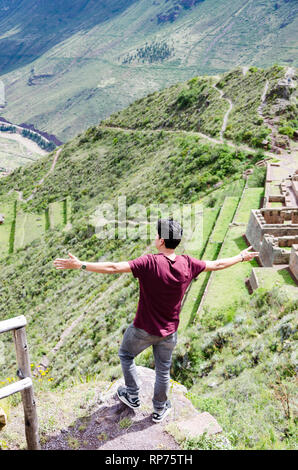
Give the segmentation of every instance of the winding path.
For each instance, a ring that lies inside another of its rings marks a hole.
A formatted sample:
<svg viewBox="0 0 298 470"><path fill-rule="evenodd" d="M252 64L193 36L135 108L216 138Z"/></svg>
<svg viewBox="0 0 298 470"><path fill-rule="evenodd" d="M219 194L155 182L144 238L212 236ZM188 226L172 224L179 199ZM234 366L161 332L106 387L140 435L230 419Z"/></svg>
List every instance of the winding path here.
<svg viewBox="0 0 298 470"><path fill-rule="evenodd" d="M215 89L220 93L220 97L221 99L225 99L229 104L229 108L224 117L222 127L220 133L220 141L223 142L224 138L223 138L225 130L226 130L228 119L230 112L232 111L233 105L232 101L228 98L224 96L224 92L220 89L218 88L216 83L211 86Z"/></svg>
<svg viewBox="0 0 298 470"><path fill-rule="evenodd" d="M214 138L200 132L196 131L174 130L170 129L168 130L163 128L149 129L135 129L122 127L112 126L107 126L101 125L100 127L103 129L111 129L117 131L130 132L157 133L163 132L169 134L184 134L189 135L198 136L211 142L216 144L221 145L225 144L236 149L244 150L251 153L256 153L261 149L252 148L247 145L243 144L236 144L231 141L226 139L222 140ZM273 153L268 151L264 151L264 155L274 158L277 156Z"/></svg>

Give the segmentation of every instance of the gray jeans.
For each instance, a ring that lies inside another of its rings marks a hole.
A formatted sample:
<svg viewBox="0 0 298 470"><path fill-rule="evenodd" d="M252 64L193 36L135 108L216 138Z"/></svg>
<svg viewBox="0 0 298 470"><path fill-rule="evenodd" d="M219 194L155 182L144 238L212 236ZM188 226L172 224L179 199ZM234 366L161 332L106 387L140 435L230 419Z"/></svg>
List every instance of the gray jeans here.
<svg viewBox="0 0 298 470"><path fill-rule="evenodd" d="M154 389L154 395L152 401L155 412L163 409L167 399L170 381L170 370L172 359L172 353L177 341L177 332L164 337L150 335L144 329L135 328L132 323L125 332L122 343L119 350L119 355L125 381L126 388L129 394L137 396L139 392L139 383L134 358L144 350L152 345L155 362L155 367L156 377Z"/></svg>

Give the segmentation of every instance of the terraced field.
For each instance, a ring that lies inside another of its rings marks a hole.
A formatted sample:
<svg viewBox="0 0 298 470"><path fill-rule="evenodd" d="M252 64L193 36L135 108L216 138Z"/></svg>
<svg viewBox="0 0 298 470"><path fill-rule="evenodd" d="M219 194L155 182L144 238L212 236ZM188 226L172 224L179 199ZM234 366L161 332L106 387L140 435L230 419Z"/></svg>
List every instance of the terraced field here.
<svg viewBox="0 0 298 470"><path fill-rule="evenodd" d="M222 242L228 229L229 224L232 219L238 203L239 199L238 197L227 196L224 201L222 208L207 209L204 210L204 246L193 253L191 255L204 260L213 260L217 258ZM194 280L189 289L185 299L181 313L180 327L185 328L193 320L210 276L210 272L205 272L200 274L197 280Z"/></svg>
<svg viewBox="0 0 298 470"><path fill-rule="evenodd" d="M249 298L249 294L245 284L245 280L250 274L252 266L257 266L257 261L253 260L251 262L239 263L226 270L213 272L211 276L209 286L200 308L200 315L203 309L214 309L218 308L223 309L233 304L236 300ZM247 245L243 237L250 214L250 210L256 208L260 207L260 202L264 192L263 188L245 188L240 202L232 222L239 225L231 226L228 230L217 258L228 258L234 256L247 247Z"/></svg>
<svg viewBox="0 0 298 470"><path fill-rule="evenodd" d="M5 215L5 221L0 227L0 259L5 257L14 251L24 248L29 245L35 240L41 239L47 230L59 228L66 229L70 229L71 203L70 198L60 201L50 203L48 209L39 214L39 213L26 212L20 202L16 198L16 192L15 194L0 198L0 213Z"/></svg>

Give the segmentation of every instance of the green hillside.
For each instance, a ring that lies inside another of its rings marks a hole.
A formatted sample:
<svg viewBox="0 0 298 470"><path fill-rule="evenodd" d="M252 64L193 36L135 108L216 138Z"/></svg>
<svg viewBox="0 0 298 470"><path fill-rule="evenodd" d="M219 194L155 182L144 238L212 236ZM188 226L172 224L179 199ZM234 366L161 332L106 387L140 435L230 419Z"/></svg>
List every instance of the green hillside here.
<svg viewBox="0 0 298 470"><path fill-rule="evenodd" d="M1 256L0 289L0 319L24 314L28 321L28 337L32 363L37 364L47 357L52 381L45 385L36 383L37 391L68 388L76 380L88 380L95 375L98 380L109 381L122 376L117 353L124 330L134 317L138 295L138 282L129 274L106 276L78 271L56 271L52 261L57 257L66 257L69 252L87 261L132 259L147 251L156 251L149 236L143 238L137 228L124 240L119 226L116 231L117 236L110 238L111 224L103 239L99 238L96 228L101 203L109 203L117 215L118 197L125 196L129 207L136 203L147 208L152 204L165 204L151 212L155 216L144 224L145 229L154 228L157 216L168 216L172 205L192 204L203 209L202 230L196 228L179 248L179 253L187 252L190 245L192 255L205 259L216 259L220 253L234 254L235 249L244 249L244 241L239 242L244 227L229 227L234 217L241 223L246 224L248 211L259 206L264 184L264 168L255 168L255 163L265 157L263 150L244 146L240 119L235 118L238 143L213 141L194 131L190 102L185 108L175 109L173 127L160 129L154 118L159 103L162 117L171 103L179 101L181 89L194 91L200 101L199 86L205 79L198 78L136 103L108 121L92 127L63 146L60 154L52 153L27 166L19 167L9 176L0 180L0 212L7 211L7 220L0 226ZM219 421L234 448L258 449L263 448L293 448L295 441L293 391L294 383L297 300L281 288L277 291L260 290L250 297L244 285L246 275L255 264L251 262L240 265L241 269L225 288L218 278L218 289L232 289L231 305L225 297L225 309L205 309L204 315L198 319L196 312L208 281L203 273L191 286L181 313L181 333L172 368L172 377L189 387L191 400L202 411L210 411ZM3 335L5 351L5 364L1 364L0 382L14 376L16 367L12 342L9 335ZM281 73L278 67L267 71L251 72L257 89L259 75ZM139 364L153 366L149 350L138 359ZM19 446L14 437L3 432L0 437L10 445ZM136 213L128 212L128 220L134 222L136 215L144 216L140 206L134 206ZM255 169L247 182L241 177L247 168ZM152 121L141 121L145 106ZM263 126L252 119L248 110L247 122L254 126ZM290 411L283 409L285 389ZM197 443L187 442L186 446L197 448ZM35 227L33 240L29 227ZM62 334L68 329L69 333L60 341ZM224 118L220 107L217 117ZM230 79L235 81L235 72L230 74ZM216 91L207 84L206 90ZM137 111L140 121L134 119Z"/></svg>
<svg viewBox="0 0 298 470"><path fill-rule="evenodd" d="M103 3L94 0L69 2L25 0L0 1L0 76L5 85L7 105L1 113L14 123L27 122L32 123L38 128L55 134L64 142L91 125L95 125L113 112L124 108L138 98L178 82L182 82L196 75L212 75L221 74L235 67L249 66L268 67L276 63L297 67L297 11L295 0L253 0L162 0L158 1L138 0L115 0Z"/></svg>
<svg viewBox="0 0 298 470"><path fill-rule="evenodd" d="M227 113L229 106L227 98L231 100L233 106L228 116L227 125L223 137L238 143L247 143L252 147L263 147L263 141L271 132L258 110L267 80L271 90L275 90L266 104L266 117L280 120L284 126L298 125L292 122L297 113L296 87L289 88L289 94L284 106L282 113L278 113L279 103L285 92L285 85L277 85L285 76L287 68L278 66L274 66L266 70L253 67L249 68L245 76L240 67L219 77L197 77L190 79L187 83L177 84L161 92L156 92L135 102L124 110L114 114L106 121L106 125L137 129L176 129L200 132L219 139L224 117ZM221 90L223 97L219 94Z"/></svg>

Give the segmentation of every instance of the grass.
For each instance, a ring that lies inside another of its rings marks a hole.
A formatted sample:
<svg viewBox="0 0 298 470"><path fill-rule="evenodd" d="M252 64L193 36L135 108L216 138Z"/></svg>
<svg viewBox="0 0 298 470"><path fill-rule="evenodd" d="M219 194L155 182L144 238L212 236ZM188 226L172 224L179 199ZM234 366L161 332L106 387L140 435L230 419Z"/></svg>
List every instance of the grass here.
<svg viewBox="0 0 298 470"><path fill-rule="evenodd" d="M219 238L222 241L228 228L228 224L232 219L239 200L237 197L226 196L223 205L219 213L213 211L213 216L212 221L214 225L212 232L206 233L204 238L205 242L204 250L202 250L200 254L198 253L197 257L204 260L212 260L216 259L221 246L220 242L213 239ZM194 281L193 281L187 293L180 316L180 329L186 328L189 324L193 322L200 302L210 275L210 272L204 272ZM210 218L204 209L204 229L205 227L205 219L209 220ZM214 220L214 216L216 213L216 220ZM208 225L210 231L210 220Z"/></svg>
<svg viewBox="0 0 298 470"><path fill-rule="evenodd" d="M233 197L229 196L231 197L226 197L218 218L216 224L215 228L212 233L211 242L218 243L223 242L225 236L228 228L228 224L232 221L233 217L239 201L238 197Z"/></svg>
<svg viewBox="0 0 298 470"><path fill-rule="evenodd" d="M200 242L192 247L193 256L209 259L234 255L246 246L242 237L245 225L228 227L236 205L244 186L242 173L261 157L261 152L250 159L250 152L210 143L196 135L137 130L132 132L95 126L64 146L56 167L26 206L29 215L45 214L46 232L5 259L0 273L1 301L7 318L25 313L28 323L27 335L32 360L37 363L46 355L51 362L53 380L47 388L37 389L37 396L51 403L56 402L41 419L43 436L73 422L74 414L83 415L82 402L74 388L74 376L79 382L85 376L111 383L121 375L118 351L123 332L135 315L139 289L137 281L129 274L105 276L77 271L55 271L52 261L57 257L65 257L68 251L85 260L122 261L139 257L147 249L156 252L149 241L138 236L126 238L97 238L95 230L95 212L106 202L117 209L118 196L127 196L127 206L142 210L154 202L161 205L160 215L166 214L170 204L203 205L203 243L201 226L192 236ZM181 337L173 363L172 377L193 389L195 405L213 412L229 435L236 429L237 436L231 437L234 447L280 446L289 447L293 444L291 423L284 415L280 399L273 397L264 407L268 420L263 430L264 411L254 413L253 390L257 395L254 400L261 406L263 393L269 393L271 377L259 387L259 380L264 369L271 373L277 360L281 379L290 387L293 367L293 344L290 340L294 334L294 312L298 309L291 300L284 297L282 284L277 294L262 290L251 297L246 290L244 282L255 263L240 263L227 271L214 273L206 301L207 306L198 323L195 314L210 274L202 273L192 286L183 309L181 320ZM13 188L23 191L25 198L31 194L37 181L49 170L53 154L25 168L20 168L0 183L0 197L4 199ZM246 224L250 208L258 206L263 188L245 189L235 221ZM11 336L2 335L7 359L1 374L14 374L15 358ZM56 354L51 352L65 330L81 317ZM248 382L250 386L249 407L253 420L243 411L245 386ZM55 220L69 223L67 231L58 224L50 229L50 204ZM52 395L55 388L64 392L65 405ZM270 421L288 431L273 431L270 442ZM254 181L263 181L264 171L253 173ZM211 243L210 233L214 225L218 243ZM15 439L10 437L10 445L18 447L19 433ZM247 428L241 423L241 409L245 416ZM228 231L223 245L224 226ZM220 181L224 183L217 189L213 186ZM88 384L89 392L93 387L91 378ZM220 206L223 215L217 219ZM76 400L70 398L73 391L76 395ZM144 363L150 359L145 354ZM186 329L195 320L196 324Z"/></svg>
<svg viewBox="0 0 298 470"><path fill-rule="evenodd" d="M257 266L256 260L250 262L240 263L233 266L226 271L215 271L212 275L212 280L207 294L203 303L203 309L209 309L218 308L223 309L231 305L236 301L245 298L247 299L249 295L245 284L245 280L249 275L251 270L251 266ZM259 208L260 200L263 194L263 188L245 188L242 198L234 218L235 223L247 224L250 214L251 208ZM247 247L247 246L242 236L245 232L245 227L241 226L230 227L228 231L220 252L218 258L228 258L234 256ZM233 291L229 288L233 284Z"/></svg>
<svg viewBox="0 0 298 470"><path fill-rule="evenodd" d="M295 368L291 359L295 353L297 300L293 300L283 285L274 288L269 291L263 288L257 289L251 297L245 299L231 311L216 317L211 310L202 322L184 333L174 354L173 366L176 379L186 385L189 390L188 397L200 412L206 411L212 414L224 429L224 436L233 449L294 449L297 445L297 427L295 423L295 417L297 410L295 384ZM201 442L199 447L217 449L219 443L215 440L214 444ZM183 445L193 449L198 448L198 443L184 441Z"/></svg>
<svg viewBox="0 0 298 470"><path fill-rule="evenodd" d="M260 208L261 199L264 194L264 188L246 188L243 195L243 198L235 216L234 222L247 224L250 216L250 212L252 208Z"/></svg>
<svg viewBox="0 0 298 470"><path fill-rule="evenodd" d="M26 247L28 245L34 240L42 237L45 231L45 218L44 214L36 214L28 213L18 210L16 218L15 241L14 246L15 250Z"/></svg>
<svg viewBox="0 0 298 470"><path fill-rule="evenodd" d="M278 286L284 285L293 286L292 292L295 294L295 289L297 292L297 285L286 268L279 269L269 268L255 268L255 273L259 283L259 286L265 289L268 289L274 286L280 287ZM296 297L298 294L296 291Z"/></svg>
<svg viewBox="0 0 298 470"><path fill-rule="evenodd" d="M52 229L61 226L65 225L65 219L63 211L64 207L64 203L59 201L60 202L54 202L49 204L49 208L50 228ZM66 221L67 219L67 213L66 215Z"/></svg>
<svg viewBox="0 0 298 470"><path fill-rule="evenodd" d="M0 257L4 258L13 251L22 249L31 244L32 242L41 238L49 228L56 228L60 229L66 226L65 220L70 224L71 210L71 203L69 200L67 212L63 214L64 202L57 202L49 204L49 222L48 219L48 212L43 210L39 213L29 212L24 211L21 204L15 200L15 195L8 197L2 197L0 205L0 210L5 216L5 221L0 227ZM17 204L16 209L14 204Z"/></svg>
<svg viewBox="0 0 298 470"><path fill-rule="evenodd" d="M224 136L237 142L246 142L253 147L262 147L262 141L270 135L271 131L264 123L258 112L258 108L261 102L261 98L265 84L265 80L268 80L270 84L276 83L276 81L284 76L285 71L282 67L274 66L267 70L259 69L256 67L250 67L246 75L241 77L242 71L239 69L225 74L219 83L219 85L225 93L232 101L234 106L229 116L229 121ZM242 90L245 89L245 97Z"/></svg>
<svg viewBox="0 0 298 470"><path fill-rule="evenodd" d="M4 223L0 227L0 258L6 257L10 250L10 240L12 228L13 220L14 222L15 201L13 197L0 197L0 213L5 215L5 219Z"/></svg>

